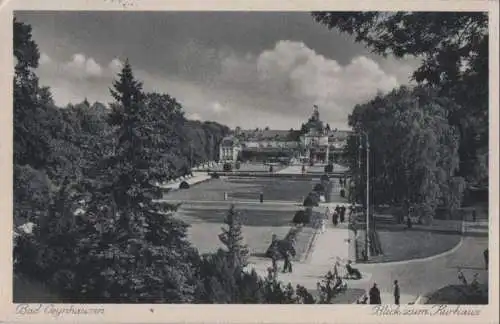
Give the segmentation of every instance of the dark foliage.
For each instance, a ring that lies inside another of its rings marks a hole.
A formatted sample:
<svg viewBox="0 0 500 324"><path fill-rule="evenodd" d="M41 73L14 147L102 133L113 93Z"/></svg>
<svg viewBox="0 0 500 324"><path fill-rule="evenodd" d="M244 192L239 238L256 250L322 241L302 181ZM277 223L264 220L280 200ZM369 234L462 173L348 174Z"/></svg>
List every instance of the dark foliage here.
<svg viewBox="0 0 500 324"><path fill-rule="evenodd" d="M190 187L189 183L185 181L183 181L179 184L179 188L182 189L189 189Z"/></svg>
<svg viewBox="0 0 500 324"><path fill-rule="evenodd" d="M316 21L328 27L355 36L356 42L362 42L374 53L399 57L414 56L422 59L422 64L413 72L413 79L418 83L437 91L437 96L451 98L455 104L446 106L446 119L450 126L457 128L460 141L459 155L460 163L457 175L465 178L470 183L488 186L488 122L489 56L488 13L482 12L317 12L312 14Z"/></svg>
<svg viewBox="0 0 500 324"><path fill-rule="evenodd" d="M292 221L295 224L309 224L310 222L310 214L308 213L304 210L298 210L295 214Z"/></svg>
<svg viewBox="0 0 500 324"><path fill-rule="evenodd" d="M305 199L303 203L303 206L308 207L314 207L319 206L320 198L319 200L319 195L315 192L311 192Z"/></svg>
<svg viewBox="0 0 500 324"><path fill-rule="evenodd" d="M320 194L324 194L325 190L326 190L325 186L321 183L318 183L314 186L313 191L318 193Z"/></svg>
<svg viewBox="0 0 500 324"><path fill-rule="evenodd" d="M223 166L223 171L226 172L231 172L233 167L234 166L230 163L224 163Z"/></svg>

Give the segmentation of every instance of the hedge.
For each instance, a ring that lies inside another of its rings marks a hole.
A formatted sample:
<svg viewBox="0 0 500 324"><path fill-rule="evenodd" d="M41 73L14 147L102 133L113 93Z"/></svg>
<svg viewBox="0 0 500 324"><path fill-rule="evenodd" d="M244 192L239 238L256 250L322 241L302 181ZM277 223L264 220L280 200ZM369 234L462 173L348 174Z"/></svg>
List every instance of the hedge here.
<svg viewBox="0 0 500 324"><path fill-rule="evenodd" d="M314 192L311 192L305 199L303 203L304 206L308 207L312 207L319 206L320 199L318 194Z"/></svg>

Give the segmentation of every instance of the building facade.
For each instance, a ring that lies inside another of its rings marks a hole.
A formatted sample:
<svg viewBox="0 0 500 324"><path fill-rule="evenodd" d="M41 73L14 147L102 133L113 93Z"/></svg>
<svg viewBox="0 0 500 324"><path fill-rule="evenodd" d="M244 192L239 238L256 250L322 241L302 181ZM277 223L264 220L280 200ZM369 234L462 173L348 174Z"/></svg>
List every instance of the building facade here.
<svg viewBox="0 0 500 324"><path fill-rule="evenodd" d="M233 136L229 136L224 138L221 142L219 156L219 160L223 162L233 162L237 161L239 155L242 150L242 146L237 138Z"/></svg>

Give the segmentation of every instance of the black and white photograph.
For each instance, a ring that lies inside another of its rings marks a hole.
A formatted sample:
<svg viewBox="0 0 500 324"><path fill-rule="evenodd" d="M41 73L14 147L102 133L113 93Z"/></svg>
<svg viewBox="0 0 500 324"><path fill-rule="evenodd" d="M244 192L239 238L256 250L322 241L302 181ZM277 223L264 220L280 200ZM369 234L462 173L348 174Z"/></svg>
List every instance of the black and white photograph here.
<svg viewBox="0 0 500 324"><path fill-rule="evenodd" d="M490 93L490 14L487 9L464 11L311 10L297 11L119 10L115 10L15 10L12 14L12 157L12 233L12 273L12 301L20 312L31 312L27 305L94 304L319 304L371 306L369 313L420 305L442 305L433 312L446 311L446 305L491 305L492 259L498 259L498 246L491 245L492 214L498 216L498 202L491 203L490 169L492 156L490 146L491 108Z"/></svg>

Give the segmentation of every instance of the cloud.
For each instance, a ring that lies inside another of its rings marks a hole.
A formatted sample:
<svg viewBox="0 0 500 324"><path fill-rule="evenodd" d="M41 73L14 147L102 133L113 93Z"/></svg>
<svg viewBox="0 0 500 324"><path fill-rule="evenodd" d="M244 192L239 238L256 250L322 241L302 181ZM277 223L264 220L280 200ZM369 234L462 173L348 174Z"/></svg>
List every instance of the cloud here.
<svg viewBox="0 0 500 324"><path fill-rule="evenodd" d="M52 61L50 57L45 53L42 52L40 55L39 64L41 65L50 64Z"/></svg>
<svg viewBox="0 0 500 324"><path fill-rule="evenodd" d="M221 113L228 110L227 107L223 106L222 104L218 102L213 102L211 106L213 112L215 112L217 114Z"/></svg>
<svg viewBox="0 0 500 324"><path fill-rule="evenodd" d="M322 119L333 127L346 129L348 115L356 104L365 102L373 97L379 92L386 93L404 82L405 71L411 71L402 61L381 65L368 57L360 55L343 64L318 53L301 42L283 40L276 43L272 48L253 54L232 52L226 48L217 50L206 47L191 44L188 53L193 57L202 57L205 49L210 56L203 62L194 62L190 68L202 73L190 78L186 73L174 74L165 74L158 70L145 70L139 64L133 65L134 73L138 79L144 83L144 90L166 93L176 98L183 106L189 119L215 120L233 127L238 125L244 128L251 128L268 126L282 129L297 128L309 117L313 105L319 105ZM123 68L123 62L117 57L100 66L94 58L79 53L72 56L71 60L58 65L64 68L54 69L55 61L42 67L46 70L50 65L55 73L45 73L48 78L58 78L57 85L54 89L56 100L60 93L61 101L74 96L73 102L78 102L87 97L91 100L110 101L108 89L116 75Z"/></svg>
<svg viewBox="0 0 500 324"><path fill-rule="evenodd" d="M67 72L76 77L83 78L92 78L101 76L103 71L102 67L96 62L94 58L90 57L87 58L84 54L79 53L73 55L72 60L68 62L63 65L63 69Z"/></svg>
<svg viewBox="0 0 500 324"><path fill-rule="evenodd" d="M202 120L202 118L200 114L198 113L192 113L188 115L187 114L187 119L194 120Z"/></svg>
<svg viewBox="0 0 500 324"><path fill-rule="evenodd" d="M276 43L274 48L264 51L257 55L240 55L230 54L222 59L221 72L218 79L221 88L232 89L240 93L231 97L244 102L251 107L253 102L253 110L272 112L276 115L295 116L302 119L307 118L313 104L319 105L323 117L328 121L346 122L348 115L356 104L362 103L372 98L379 92L385 93L400 85L395 76L384 71L378 63L366 56L354 56L347 65L341 65L335 60L321 55L301 42L283 40Z"/></svg>
<svg viewBox="0 0 500 324"><path fill-rule="evenodd" d="M82 102L85 97L90 101L97 101L106 102L110 100L108 89L113 79L120 70L123 65L120 60L115 58L107 64L102 66L92 57L79 52L73 55L68 59L56 60L45 53L41 53L37 72L43 84L51 87L52 93L56 103L61 106L65 106L69 103L77 103Z"/></svg>
<svg viewBox="0 0 500 324"><path fill-rule="evenodd" d="M109 64L108 67L111 72L112 73L116 75L117 74L122 70L123 66L123 62L121 62L118 58L114 58Z"/></svg>

